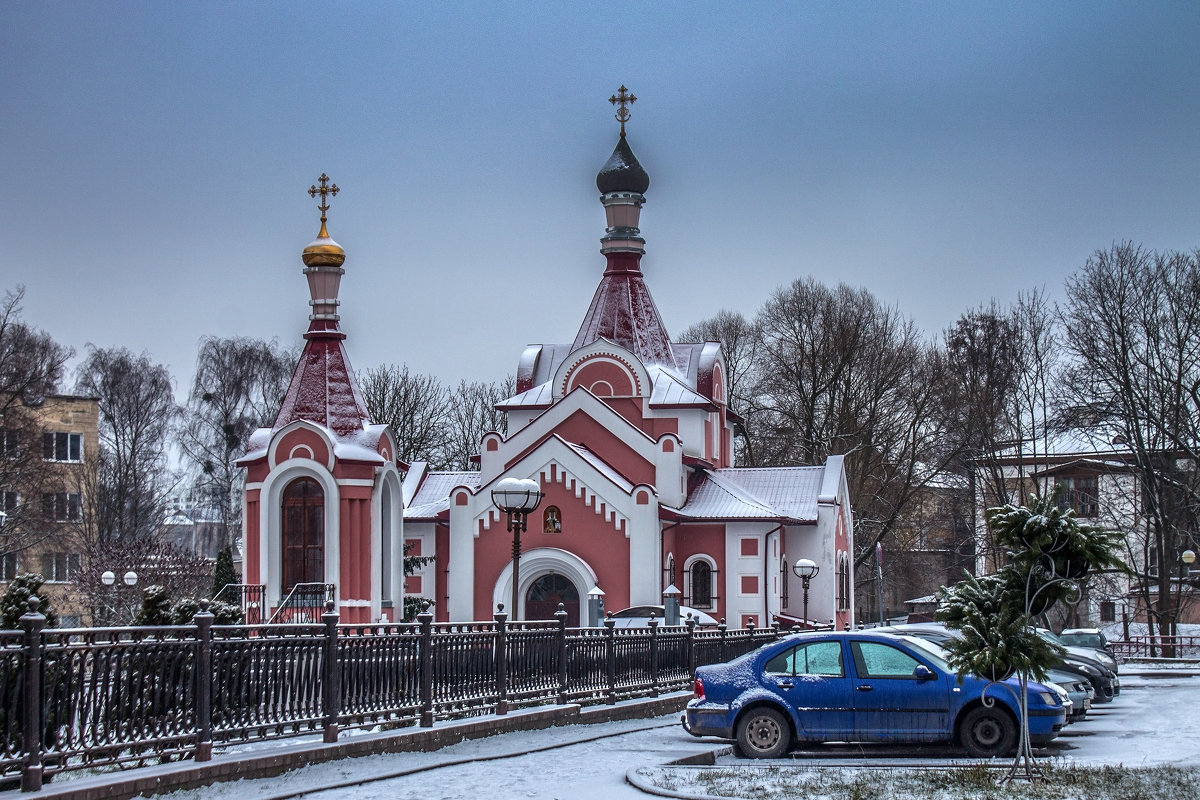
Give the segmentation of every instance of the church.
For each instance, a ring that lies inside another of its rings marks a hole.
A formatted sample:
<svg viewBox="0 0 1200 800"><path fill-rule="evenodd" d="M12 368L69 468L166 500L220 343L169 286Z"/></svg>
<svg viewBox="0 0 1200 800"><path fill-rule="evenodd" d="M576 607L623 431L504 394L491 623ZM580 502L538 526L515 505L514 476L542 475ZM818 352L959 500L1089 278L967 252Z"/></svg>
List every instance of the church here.
<svg viewBox="0 0 1200 800"><path fill-rule="evenodd" d="M339 191L324 174L309 192L321 198L321 232L302 254L313 309L303 351L275 425L255 432L244 458L244 582L262 585L267 607L278 606L297 583L330 584L343 622L396 620L406 593L430 598L437 621L490 620L502 604L512 619L549 619L562 603L570 625L588 624L588 597L601 597L607 610L664 603L664 593L733 626L853 623L853 518L842 456L830 457L823 466L740 468L734 464L733 431L741 419L728 405L725 362L719 342L672 342L641 271L645 245L639 220L651 179L630 146L625 129L634 97L623 87L612 99L621 126L617 145L595 180L605 215L600 282L572 342L526 346L518 360L515 394L498 405L507 418L507 432L482 436L477 472L445 472L398 460L390 428L372 423L347 354L337 297L346 255L327 230L328 199ZM506 477L535 481L543 496L516 543L491 492ZM430 561L406 579L402 568L404 545ZM818 568L806 587L791 565L809 559Z"/></svg>

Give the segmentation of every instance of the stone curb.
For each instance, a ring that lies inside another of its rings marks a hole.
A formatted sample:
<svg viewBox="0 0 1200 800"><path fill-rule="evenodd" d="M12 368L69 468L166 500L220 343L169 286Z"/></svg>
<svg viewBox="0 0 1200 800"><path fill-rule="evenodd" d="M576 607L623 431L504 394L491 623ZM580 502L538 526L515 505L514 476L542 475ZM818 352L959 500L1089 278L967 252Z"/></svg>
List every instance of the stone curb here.
<svg viewBox="0 0 1200 800"><path fill-rule="evenodd" d="M288 746L285 741L278 746L249 752L216 754L210 762L185 761L64 780L60 783L48 783L37 793L1 792L0 798L42 798L58 800L120 800L206 786L222 781L272 777L309 765L347 758L386 753L434 751L462 741L513 731L541 729L560 725L595 724L621 720L654 717L681 710L692 696L692 692L678 692L659 697L630 700L611 705L582 707L577 704L538 707L512 712L503 716L492 715L439 723L431 728L411 728L352 736L333 744L307 743Z"/></svg>

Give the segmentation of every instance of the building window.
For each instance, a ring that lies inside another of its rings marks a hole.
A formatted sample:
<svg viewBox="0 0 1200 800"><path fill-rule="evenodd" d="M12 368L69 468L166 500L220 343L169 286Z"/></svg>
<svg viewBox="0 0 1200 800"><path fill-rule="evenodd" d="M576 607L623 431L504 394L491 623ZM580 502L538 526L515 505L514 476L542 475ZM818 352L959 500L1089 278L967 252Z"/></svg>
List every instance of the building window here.
<svg viewBox="0 0 1200 800"><path fill-rule="evenodd" d="M12 429L0 429L0 457L11 459L19 457L19 431Z"/></svg>
<svg viewBox="0 0 1200 800"><path fill-rule="evenodd" d="M1099 606L1100 620L1103 623L1111 623L1116 621L1116 605L1114 601L1101 601Z"/></svg>
<svg viewBox="0 0 1200 800"><path fill-rule="evenodd" d="M47 460L65 462L77 462L82 461L82 433L46 432L43 435L43 458Z"/></svg>
<svg viewBox="0 0 1200 800"><path fill-rule="evenodd" d="M72 580L79 570L81 563L81 555L77 553L44 553L41 557L41 575L48 582L64 582Z"/></svg>
<svg viewBox="0 0 1200 800"><path fill-rule="evenodd" d="M16 553L8 553L0 557L0 580L5 582L13 580L17 576L19 565Z"/></svg>
<svg viewBox="0 0 1200 800"><path fill-rule="evenodd" d="M77 493L61 493L48 493L42 495L43 515L47 521L64 522L77 522L82 520L81 496Z"/></svg>
<svg viewBox="0 0 1200 800"><path fill-rule="evenodd" d="M1098 509L1098 477L1093 475L1061 478L1056 482L1061 492L1059 502L1061 509L1074 509L1076 516L1082 518L1095 518L1099 516Z"/></svg>
<svg viewBox="0 0 1200 800"><path fill-rule="evenodd" d="M312 478L301 478L290 484L283 493L283 528L282 532L283 548L283 563L282 567L283 591L288 593L297 583L324 583L323 547L324 543L324 495L321 486Z"/></svg>
<svg viewBox="0 0 1200 800"><path fill-rule="evenodd" d="M698 609L711 609L715 607L714 579L716 572L711 562L704 558L699 558L690 565L687 571L688 583L688 590L687 595L690 602L686 604Z"/></svg>

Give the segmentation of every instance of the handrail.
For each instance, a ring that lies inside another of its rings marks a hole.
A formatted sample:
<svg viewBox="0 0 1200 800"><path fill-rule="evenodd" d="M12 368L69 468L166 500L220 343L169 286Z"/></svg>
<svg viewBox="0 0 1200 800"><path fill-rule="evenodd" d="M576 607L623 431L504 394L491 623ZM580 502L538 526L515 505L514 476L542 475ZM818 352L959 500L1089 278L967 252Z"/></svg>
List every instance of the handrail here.
<svg viewBox="0 0 1200 800"><path fill-rule="evenodd" d="M271 616L267 624L275 624L281 621L281 616L287 617L286 622L301 622L318 623L327 602L334 600L336 585L321 583L296 583ZM305 615L305 611L312 611L312 615ZM295 619L307 616L307 619Z"/></svg>

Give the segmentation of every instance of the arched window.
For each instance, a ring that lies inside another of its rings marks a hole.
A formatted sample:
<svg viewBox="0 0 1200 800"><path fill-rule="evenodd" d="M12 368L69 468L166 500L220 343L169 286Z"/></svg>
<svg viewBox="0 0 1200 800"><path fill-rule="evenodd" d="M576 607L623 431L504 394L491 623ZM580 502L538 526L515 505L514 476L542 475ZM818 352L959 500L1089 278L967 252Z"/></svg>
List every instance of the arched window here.
<svg viewBox="0 0 1200 800"><path fill-rule="evenodd" d="M545 509L543 516L543 533L562 533L562 528L561 513L559 507L552 505Z"/></svg>
<svg viewBox="0 0 1200 800"><path fill-rule="evenodd" d="M711 609L714 604L713 581L713 570L711 562L701 558L693 562L688 571L691 606L700 609Z"/></svg>
<svg viewBox="0 0 1200 800"><path fill-rule="evenodd" d="M282 577L284 594L298 583L324 583L324 494L320 484L312 478L301 478L288 485L283 494L282 534L283 552Z"/></svg>

